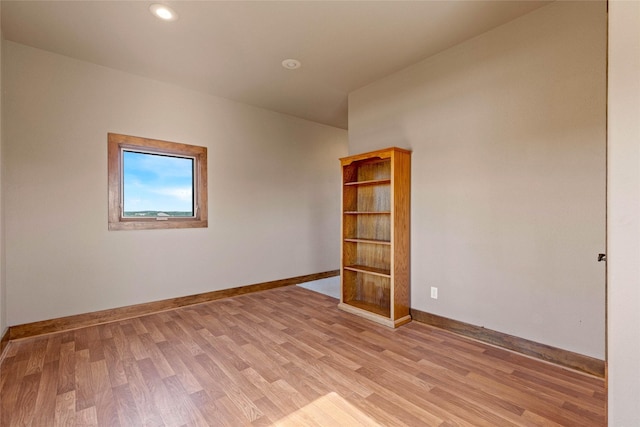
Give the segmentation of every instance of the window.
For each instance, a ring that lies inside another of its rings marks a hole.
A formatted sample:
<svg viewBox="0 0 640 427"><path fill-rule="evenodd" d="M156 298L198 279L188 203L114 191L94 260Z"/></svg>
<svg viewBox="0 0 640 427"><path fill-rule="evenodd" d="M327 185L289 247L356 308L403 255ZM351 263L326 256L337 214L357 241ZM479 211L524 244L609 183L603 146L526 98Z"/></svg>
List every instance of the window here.
<svg viewBox="0 0 640 427"><path fill-rule="evenodd" d="M122 230L207 227L207 148L197 146L109 133L108 142L109 230Z"/></svg>

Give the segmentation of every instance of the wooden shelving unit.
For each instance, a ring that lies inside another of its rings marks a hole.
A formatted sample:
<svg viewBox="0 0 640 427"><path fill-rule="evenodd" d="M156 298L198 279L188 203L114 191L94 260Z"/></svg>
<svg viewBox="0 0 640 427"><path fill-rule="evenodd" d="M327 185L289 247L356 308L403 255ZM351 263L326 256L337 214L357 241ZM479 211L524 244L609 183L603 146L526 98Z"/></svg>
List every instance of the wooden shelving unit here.
<svg viewBox="0 0 640 427"><path fill-rule="evenodd" d="M411 151L393 147L341 159L343 182L342 193L341 298L339 308L390 327L397 327L410 321L410 247L409 243L410 229L410 175Z"/></svg>

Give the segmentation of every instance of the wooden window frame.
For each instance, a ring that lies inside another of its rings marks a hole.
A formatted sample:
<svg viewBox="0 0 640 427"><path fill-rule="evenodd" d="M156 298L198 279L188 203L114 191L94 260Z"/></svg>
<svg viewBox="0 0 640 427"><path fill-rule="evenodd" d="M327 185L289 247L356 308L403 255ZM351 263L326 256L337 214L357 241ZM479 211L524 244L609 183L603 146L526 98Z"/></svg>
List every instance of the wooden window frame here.
<svg viewBox="0 0 640 427"><path fill-rule="evenodd" d="M187 228L208 228L207 177L207 148L198 146L112 133L108 133L108 230L137 230ZM158 220L154 217L145 217L137 218L123 217L121 208L123 180L122 175L122 149L140 150L144 152L178 156L191 157L195 159L193 184L196 206L194 206L195 216L186 218L172 217L162 220Z"/></svg>

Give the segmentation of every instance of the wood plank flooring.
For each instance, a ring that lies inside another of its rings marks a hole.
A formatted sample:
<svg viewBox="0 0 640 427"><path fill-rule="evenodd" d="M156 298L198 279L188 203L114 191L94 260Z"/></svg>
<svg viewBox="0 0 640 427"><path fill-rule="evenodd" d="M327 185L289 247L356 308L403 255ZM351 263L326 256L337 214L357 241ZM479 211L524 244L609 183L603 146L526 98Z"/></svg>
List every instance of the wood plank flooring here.
<svg viewBox="0 0 640 427"><path fill-rule="evenodd" d="M337 310L337 300L293 285L108 324L11 342L0 368L0 426L342 426L604 426L605 390L603 380L551 365L414 322L394 330Z"/></svg>

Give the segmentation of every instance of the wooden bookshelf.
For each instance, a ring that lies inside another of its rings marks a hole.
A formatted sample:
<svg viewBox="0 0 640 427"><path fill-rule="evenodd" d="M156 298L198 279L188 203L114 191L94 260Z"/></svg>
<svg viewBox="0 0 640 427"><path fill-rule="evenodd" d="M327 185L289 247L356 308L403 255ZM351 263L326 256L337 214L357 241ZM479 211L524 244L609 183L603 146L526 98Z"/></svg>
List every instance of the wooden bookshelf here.
<svg viewBox="0 0 640 427"><path fill-rule="evenodd" d="M410 151L394 147L341 159L343 181L342 192L341 299L339 308L364 317L390 327L397 327L410 321L409 241L410 229Z"/></svg>

